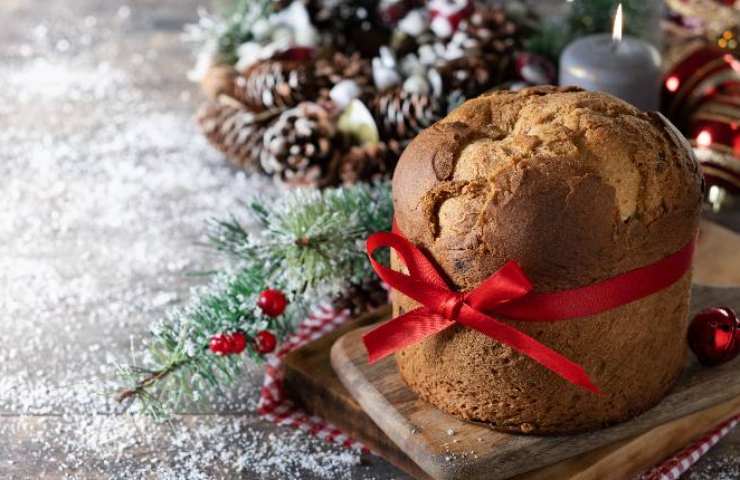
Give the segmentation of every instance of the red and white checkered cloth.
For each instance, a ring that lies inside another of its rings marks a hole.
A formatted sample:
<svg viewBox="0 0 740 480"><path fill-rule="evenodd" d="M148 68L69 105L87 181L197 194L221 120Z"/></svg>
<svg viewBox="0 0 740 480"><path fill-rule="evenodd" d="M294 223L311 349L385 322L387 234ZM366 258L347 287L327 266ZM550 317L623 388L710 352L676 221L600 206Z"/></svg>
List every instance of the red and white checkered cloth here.
<svg viewBox="0 0 740 480"><path fill-rule="evenodd" d="M328 442L365 452L370 452L363 444L354 440L330 423L317 416L310 415L300 408L287 398L283 389L282 360L287 353L323 336L340 326L350 318L349 310L336 311L329 305L319 305L313 309L308 318L298 326L296 332L287 339L277 350L273 355L268 356L265 375L258 405L258 413L264 418L279 425L287 425L323 439Z"/></svg>
<svg viewBox="0 0 740 480"><path fill-rule="evenodd" d="M318 305L298 327L296 333L289 337L274 354L268 357L265 376L258 406L258 411L263 418L279 425L287 425L323 439L328 442L367 453L369 451L361 442L355 441L332 424L319 417L310 415L295 405L286 396L282 386L282 360L287 353L323 336L339 327L351 317L348 310L337 311L328 305ZM659 465L641 475L639 480L676 480L682 475L704 454L740 423L740 414L724 422L701 438Z"/></svg>

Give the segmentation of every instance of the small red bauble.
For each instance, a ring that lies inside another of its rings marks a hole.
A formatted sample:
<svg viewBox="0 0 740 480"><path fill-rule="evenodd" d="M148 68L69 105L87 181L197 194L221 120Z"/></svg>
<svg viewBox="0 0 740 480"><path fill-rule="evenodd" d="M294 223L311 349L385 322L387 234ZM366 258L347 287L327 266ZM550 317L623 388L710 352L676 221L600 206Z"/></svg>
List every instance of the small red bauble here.
<svg viewBox="0 0 740 480"><path fill-rule="evenodd" d="M241 353L245 350L247 343L247 336L242 332L238 331L230 334L223 333L212 335L209 345L210 350L217 355L228 355Z"/></svg>
<svg viewBox="0 0 740 480"><path fill-rule="evenodd" d="M740 351L740 325L735 313L730 307L712 307L704 310L697 314L692 321L688 333L688 339L690 347L702 364L709 366L717 365L733 359Z"/></svg>
<svg viewBox="0 0 740 480"><path fill-rule="evenodd" d="M286 307L288 302L284 294L280 290L274 289L268 289L261 292L257 300L258 307L267 315L271 317L276 317L282 314Z"/></svg>
<svg viewBox="0 0 740 480"><path fill-rule="evenodd" d="M230 335L229 336L230 349L230 353L235 354L241 353L245 350L247 343L247 337L243 332L237 331Z"/></svg>
<svg viewBox="0 0 740 480"><path fill-rule="evenodd" d="M217 334L212 336L209 345L210 351L217 355L228 355L230 352L231 343L229 339L229 335L225 334Z"/></svg>
<svg viewBox="0 0 740 480"><path fill-rule="evenodd" d="M269 353L275 350L277 344L277 340L274 334L268 331L261 331L257 333L254 339L255 347L258 353L264 354Z"/></svg>

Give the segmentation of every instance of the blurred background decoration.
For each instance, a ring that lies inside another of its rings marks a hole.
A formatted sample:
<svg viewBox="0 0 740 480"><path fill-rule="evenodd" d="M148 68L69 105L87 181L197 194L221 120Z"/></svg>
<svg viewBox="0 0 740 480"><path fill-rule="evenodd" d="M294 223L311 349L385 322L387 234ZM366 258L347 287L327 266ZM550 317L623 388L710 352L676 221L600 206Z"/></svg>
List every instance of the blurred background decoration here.
<svg viewBox="0 0 740 480"><path fill-rule="evenodd" d="M544 10L531 2L476 2L468 0L298 0L294 1L234 0L214 15L201 11L199 23L187 27L186 38L197 45L197 61L190 78L200 82L208 99L196 116L202 130L211 143L240 168L272 177L281 184L325 187L388 178L403 148L419 131L435 122L464 100L497 88L519 89L529 85L557 82L557 62L565 46L574 40L595 33L611 31L616 5L623 4L625 35L641 39L659 49L663 58L661 108L691 141L706 168L709 198L716 210L727 205L740 190L738 123L738 26L740 22L740 3L729 0L676 0L658 1L572 0Z"/></svg>

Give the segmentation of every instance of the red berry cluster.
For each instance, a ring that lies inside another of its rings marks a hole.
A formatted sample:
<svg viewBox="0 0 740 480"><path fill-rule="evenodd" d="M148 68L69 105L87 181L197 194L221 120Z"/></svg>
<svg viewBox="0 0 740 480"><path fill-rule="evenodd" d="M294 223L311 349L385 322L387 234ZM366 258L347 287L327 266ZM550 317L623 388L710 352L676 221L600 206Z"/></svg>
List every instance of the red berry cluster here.
<svg viewBox="0 0 740 480"><path fill-rule="evenodd" d="M238 331L231 333L222 333L211 336L209 347L212 352L218 355L228 355L241 353L245 350L247 342L247 336L242 332Z"/></svg>
<svg viewBox="0 0 740 480"><path fill-rule="evenodd" d="M210 351L217 355L229 355L242 353L247 348L248 338L244 332L238 331L231 333L220 333L212 336L209 345ZM277 340L274 334L265 330L257 333L253 340L253 344L255 351L261 354L266 354L274 351L277 345Z"/></svg>
<svg viewBox="0 0 740 480"><path fill-rule="evenodd" d="M232 333L220 333L212 336L209 345L210 350L217 355L223 355L240 354L247 348L248 338L244 332L237 331ZM260 293L257 302L258 307L268 316L273 318L282 314L286 309L288 302L284 293L276 289L266 289ZM277 340L274 334L266 330L257 333L252 340L255 351L261 354L266 354L274 351L277 345Z"/></svg>

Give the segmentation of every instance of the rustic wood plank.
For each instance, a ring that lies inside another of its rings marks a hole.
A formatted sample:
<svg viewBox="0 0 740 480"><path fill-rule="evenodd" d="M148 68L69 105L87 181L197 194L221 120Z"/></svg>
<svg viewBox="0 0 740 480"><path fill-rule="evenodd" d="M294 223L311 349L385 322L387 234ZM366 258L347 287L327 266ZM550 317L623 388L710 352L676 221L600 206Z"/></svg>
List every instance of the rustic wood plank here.
<svg viewBox="0 0 740 480"><path fill-rule="evenodd" d="M605 478L632 478L655 465L657 460L670 457L672 453L682 449L704 434L715 425L719 424L731 417L740 413L740 397L662 425L635 437L602 447L593 451L536 471L518 476L513 480L547 480L560 479L583 480L599 480Z"/></svg>

